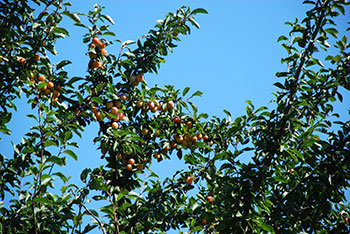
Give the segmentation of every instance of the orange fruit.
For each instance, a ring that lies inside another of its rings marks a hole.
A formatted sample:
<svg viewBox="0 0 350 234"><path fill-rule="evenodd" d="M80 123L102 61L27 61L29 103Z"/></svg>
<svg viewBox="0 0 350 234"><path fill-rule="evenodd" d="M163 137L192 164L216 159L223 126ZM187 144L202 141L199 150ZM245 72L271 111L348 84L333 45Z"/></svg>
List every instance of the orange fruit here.
<svg viewBox="0 0 350 234"><path fill-rule="evenodd" d="M187 185L188 183L188 185L192 184L193 180L193 177L189 176L188 176L185 181Z"/></svg>
<svg viewBox="0 0 350 234"><path fill-rule="evenodd" d="M96 44L96 45L101 43L100 39L96 36L92 39L92 43Z"/></svg>
<svg viewBox="0 0 350 234"><path fill-rule="evenodd" d="M51 89L52 88L54 87L54 83L50 81L47 83L47 87Z"/></svg>
<svg viewBox="0 0 350 234"><path fill-rule="evenodd" d="M108 55L108 53L106 49L101 49L101 53L104 55Z"/></svg>
<svg viewBox="0 0 350 234"><path fill-rule="evenodd" d="M119 126L120 125L116 122L113 122L112 125L112 127L117 129Z"/></svg>
<svg viewBox="0 0 350 234"><path fill-rule="evenodd" d="M43 75L39 75L38 80L41 81L45 81L46 79L47 78Z"/></svg>
<svg viewBox="0 0 350 234"><path fill-rule="evenodd" d="M102 63L98 61L94 61L92 64L92 68L102 68Z"/></svg>
<svg viewBox="0 0 350 234"><path fill-rule="evenodd" d="M129 164L134 165L135 164L135 160L132 158L131 157L128 161Z"/></svg>
<svg viewBox="0 0 350 234"><path fill-rule="evenodd" d="M130 171L131 169L132 171L132 165L131 164L127 164L126 167L126 169Z"/></svg>

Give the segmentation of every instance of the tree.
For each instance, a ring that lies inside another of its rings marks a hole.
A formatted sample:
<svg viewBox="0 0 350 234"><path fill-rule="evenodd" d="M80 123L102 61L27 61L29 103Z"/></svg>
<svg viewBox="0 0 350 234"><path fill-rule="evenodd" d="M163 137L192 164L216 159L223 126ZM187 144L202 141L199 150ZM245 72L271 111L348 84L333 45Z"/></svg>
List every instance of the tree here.
<svg viewBox="0 0 350 234"><path fill-rule="evenodd" d="M14 145L13 157L0 156L0 198L12 198L8 205L1 204L0 230L5 233L86 233L94 229L104 233L136 233L165 232L170 229L188 229L190 233L250 233L349 232L349 204L344 195L350 180L350 121L343 121L333 110L332 102L343 99L339 88L350 89L350 53L346 35L332 43L329 37L338 38L338 31L333 19L340 14L345 14L345 8L350 2L343 0L303 1L311 7L302 21L286 22L291 28L290 35L278 37L288 54L281 62L288 65L288 70L275 74L282 80L276 83L275 108L256 107L249 101L245 115L233 119L227 110L227 118L211 117L199 111L190 99L201 94L200 90L190 95L188 87L181 91L170 85L163 87L147 87L147 73L156 73L168 54L175 47L180 35L190 34L190 26L199 27L193 16L207 11L201 8L192 10L188 7L183 7L159 21L149 34L136 41L105 40L106 36L116 37L107 24L114 24L111 17L102 13L103 8L97 5L87 14L70 12L71 3L59 0L13 1L1 1L1 61L0 65L1 89L0 101L1 105L0 129L4 136L12 134L7 126L12 117L11 109L16 109L14 100L24 95L35 114L26 115L37 123L23 138L22 142ZM64 16L71 18L76 26L87 29L83 40L87 45L87 55L90 59L86 77L71 77L63 68L71 62L66 60L53 64L48 54L56 54L55 42L70 33L59 25ZM95 140L106 163L95 168L83 170L80 177L85 186L79 187L69 182L69 177L56 166L64 167L67 155L76 159L74 136L82 136L85 127L93 122L98 122L99 130ZM189 166L189 170L181 170L162 181L148 179L157 175L149 169L150 165L174 156L184 160ZM327 51L329 47L338 49L336 55L327 54L325 60L315 57L320 50ZM120 42L120 54L107 53L108 46ZM96 210L89 208L90 199L97 201L103 201L105 205ZM243 154L252 155L250 163L241 163L236 157ZM52 189L56 178L64 183L59 192ZM30 4L36 3L42 10L37 14ZM93 223L85 222L84 216L91 216ZM85 17L89 23L85 25L80 17ZM189 195L192 190L197 190L196 195Z"/></svg>

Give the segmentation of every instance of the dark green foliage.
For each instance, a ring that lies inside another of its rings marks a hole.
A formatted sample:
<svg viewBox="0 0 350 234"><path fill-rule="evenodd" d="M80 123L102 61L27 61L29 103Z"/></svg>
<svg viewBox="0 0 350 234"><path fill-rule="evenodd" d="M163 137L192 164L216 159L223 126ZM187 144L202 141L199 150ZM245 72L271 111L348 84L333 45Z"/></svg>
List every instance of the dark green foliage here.
<svg viewBox="0 0 350 234"><path fill-rule="evenodd" d="M343 100L342 95L350 89L350 46L346 35L339 35L334 18L346 11L349 4L346 0L303 1L311 7L304 19L285 23L291 27L290 34L278 37L288 55L280 61L288 65L287 71L277 72L275 108L256 107L248 100L245 115L232 119L230 112L225 110L226 118L209 117L207 113L200 113L190 99L203 93L199 91L189 94L190 87L180 91L169 85L162 87L148 87L144 75L157 72L166 55L176 47L180 35L189 35L192 27L200 28L193 15L207 13L205 9L184 7L158 21L154 29L137 41L105 40L104 36L116 37L107 24L115 24L111 17L103 14L103 8L97 5L87 14L69 12L70 2L38 0L34 1L1 1L0 6L1 23L0 66L0 130L6 137L12 133L7 127L12 117L13 101L20 97L25 98L34 111L26 115L35 123L19 144L14 144L13 155L0 155L0 198L9 202L0 202L0 233L86 233L92 230L104 233L164 233L171 229L187 230L196 233L349 233L349 202L345 199L344 191L349 188L350 174L350 121L343 122L333 110L332 102ZM59 26L63 17L69 17L75 25L87 29L82 42L87 44L87 54L90 58L87 75L72 77L62 69L71 63L67 59L52 65L47 53L56 54L55 45L57 39L69 36L69 31ZM80 160L74 149L79 145L71 141L74 135L81 137L84 128L93 122L98 122L99 130L94 142L98 145L105 164L81 171L82 188L70 183L69 176L59 170L66 165L66 156ZM176 156L185 161L189 169L179 171L162 181L149 168L151 164ZM337 48L337 52L322 59L316 56L321 49L327 53L329 47ZM120 53L116 55L105 52L112 43L120 43ZM90 201L104 201L98 211L89 208ZM251 158L250 163L241 163L237 158L243 155ZM59 193L53 189L58 179L63 182ZM31 8L28 3L36 4L40 12ZM82 24L81 17L86 17L89 25ZM193 196L188 192L195 188L199 192ZM85 215L93 219L92 223L86 223ZM185 181L192 176L193 182Z"/></svg>

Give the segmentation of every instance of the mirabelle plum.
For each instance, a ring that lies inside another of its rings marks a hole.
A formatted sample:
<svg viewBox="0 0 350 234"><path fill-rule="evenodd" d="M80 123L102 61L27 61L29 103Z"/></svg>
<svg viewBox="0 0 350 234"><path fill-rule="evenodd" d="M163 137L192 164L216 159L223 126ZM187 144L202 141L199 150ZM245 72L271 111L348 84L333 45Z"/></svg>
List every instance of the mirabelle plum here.
<svg viewBox="0 0 350 234"><path fill-rule="evenodd" d="M114 100L114 104L117 108L121 108L122 106L122 104L120 100L116 100L115 102Z"/></svg>
<svg viewBox="0 0 350 234"><path fill-rule="evenodd" d="M98 37L94 37L92 40L92 44L93 43L96 45L101 43L100 39Z"/></svg>
<svg viewBox="0 0 350 234"><path fill-rule="evenodd" d="M187 185L188 184L189 185L193 183L193 177L189 176L188 176L185 181Z"/></svg>
<svg viewBox="0 0 350 234"><path fill-rule="evenodd" d="M92 68L102 68L102 63L98 61L94 61L92 64Z"/></svg>
<svg viewBox="0 0 350 234"><path fill-rule="evenodd" d="M108 55L108 53L106 49L101 49L102 56L103 55Z"/></svg>
<svg viewBox="0 0 350 234"><path fill-rule="evenodd" d="M134 165L135 164L135 160L132 158L131 157L128 161L129 164Z"/></svg>
<svg viewBox="0 0 350 234"><path fill-rule="evenodd" d="M37 63L40 59L40 56L37 54L35 54L34 59Z"/></svg>
<svg viewBox="0 0 350 234"><path fill-rule="evenodd" d="M26 63L26 59L22 57L18 56L17 59L21 64L22 64Z"/></svg>
<svg viewBox="0 0 350 234"><path fill-rule="evenodd" d="M138 74L136 78L137 81L139 82L143 82L144 81L144 77L143 74Z"/></svg>
<svg viewBox="0 0 350 234"><path fill-rule="evenodd" d="M51 89L52 88L54 87L54 83L50 81L47 83L47 87Z"/></svg>
<svg viewBox="0 0 350 234"><path fill-rule="evenodd" d="M170 144L171 146L171 148L176 148L177 146L177 144L176 143L172 141Z"/></svg>
<svg viewBox="0 0 350 234"><path fill-rule="evenodd" d="M181 123L181 119L178 117L174 117L173 120L174 123Z"/></svg>
<svg viewBox="0 0 350 234"><path fill-rule="evenodd" d="M185 124L188 128L192 127L192 122L191 121L187 121Z"/></svg>
<svg viewBox="0 0 350 234"><path fill-rule="evenodd" d="M209 202L209 203L213 204L214 200L215 199L211 196L209 195L204 199L207 199L205 200Z"/></svg>
<svg viewBox="0 0 350 234"><path fill-rule="evenodd" d="M118 108L117 107L113 107L111 108L111 112L113 115L117 115L118 113Z"/></svg>
<svg viewBox="0 0 350 234"><path fill-rule="evenodd" d="M39 75L38 80L41 81L45 81L46 79L47 78L43 75Z"/></svg>
<svg viewBox="0 0 350 234"><path fill-rule="evenodd" d="M169 109L173 109L175 105L173 101L168 101L167 104L167 108Z"/></svg>
<svg viewBox="0 0 350 234"><path fill-rule="evenodd" d="M136 80L136 76L134 75L132 75L127 79L131 82L135 82Z"/></svg>
<svg viewBox="0 0 350 234"><path fill-rule="evenodd" d="M136 103L136 105L138 108L142 108L143 106L143 102L140 100L139 99Z"/></svg>
<svg viewBox="0 0 350 234"><path fill-rule="evenodd" d="M126 101L127 100L127 96L125 94L121 94L120 97L120 98L122 101Z"/></svg>
<svg viewBox="0 0 350 234"><path fill-rule="evenodd" d="M127 170L131 171L132 169L132 165L131 164L127 164L126 167Z"/></svg>
<svg viewBox="0 0 350 234"><path fill-rule="evenodd" d="M120 125L116 122L113 122L112 125L113 128L117 129L119 126Z"/></svg>
<svg viewBox="0 0 350 234"><path fill-rule="evenodd" d="M154 158L159 159L161 158L159 157L161 157L159 152L155 152L157 153L154 153Z"/></svg>
<svg viewBox="0 0 350 234"><path fill-rule="evenodd" d="M141 130L143 131L140 133L144 136L146 136L148 134L148 130L149 129L145 128Z"/></svg>
<svg viewBox="0 0 350 234"><path fill-rule="evenodd" d="M113 107L113 103L114 102L110 101L106 103L106 107L107 109L111 109Z"/></svg>

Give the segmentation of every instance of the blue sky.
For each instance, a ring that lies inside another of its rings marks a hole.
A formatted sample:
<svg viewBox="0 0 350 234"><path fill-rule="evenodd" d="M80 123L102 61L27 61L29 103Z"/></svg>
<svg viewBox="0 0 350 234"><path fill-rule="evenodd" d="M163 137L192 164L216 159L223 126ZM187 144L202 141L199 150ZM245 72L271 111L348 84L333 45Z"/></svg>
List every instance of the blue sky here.
<svg viewBox="0 0 350 234"><path fill-rule="evenodd" d="M272 83L278 82L275 73L286 70L286 66L280 63L280 59L286 55L285 50L276 42L279 35L286 35L290 28L284 25L284 21L293 21L297 17L302 18L307 7L301 4L301 1L289 0L282 1L278 0L263 1L259 0L246 1L178 0L166 1L162 0L134 1L107 1L86 0L82 1L72 1L72 11L86 12L93 9L93 4L97 2L106 7L104 12L112 17L117 25L110 27L122 41L129 40L136 40L154 26L157 19L163 19L167 12L173 11L184 5L188 5L193 9L200 7L207 9L210 15L198 15L197 20L201 26L200 31L193 28L191 36L180 36L182 41L166 59L166 63L162 65L158 75L146 74L145 77L149 85L158 84L158 85L171 84L180 89L190 86L192 91L200 90L204 93L202 97L193 100L201 112L223 117L223 109L230 111L233 117L237 117L245 113L246 100L251 100L255 106L269 105L269 101L273 98L272 92L276 90ZM71 76L85 76L89 58L85 54L87 50L87 45L82 43L82 35L87 32L78 27L72 28L71 20L64 20L64 26L69 29L71 36L58 42L57 46L58 56L53 60L69 59L73 63L65 68ZM72 174L72 182L80 183L79 179L80 171L87 166L93 168L104 162L100 160L100 151L96 150L97 146L92 144L92 140L97 133L97 125L93 124L86 129L83 139L77 139L80 146L77 152L79 159L78 163L68 158L67 174ZM19 101L19 109L10 125L13 135L0 142L0 147L8 156L10 147L9 140L19 142L22 135L29 130L30 124L25 120L24 114L29 109ZM162 176L172 175L168 173L177 170L185 166L174 157L176 159L158 164L154 169ZM344 97L344 104L336 105L336 109L345 116L346 108L350 103L349 95ZM106 49L111 53L118 54L119 48L115 46ZM345 25L345 20L343 16L338 23Z"/></svg>

